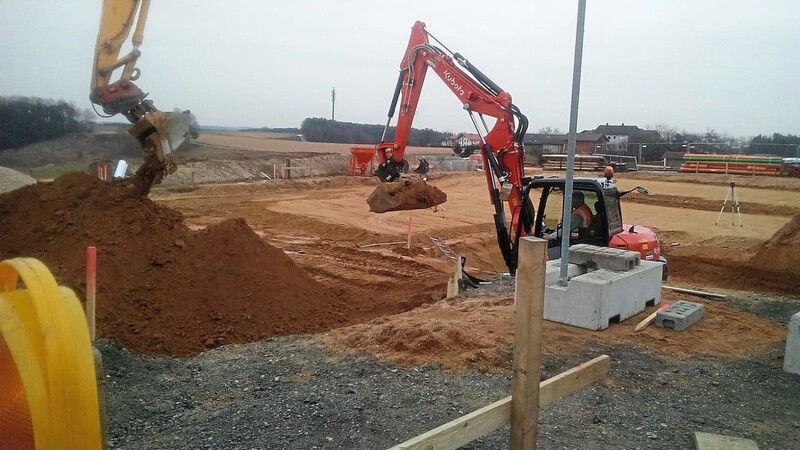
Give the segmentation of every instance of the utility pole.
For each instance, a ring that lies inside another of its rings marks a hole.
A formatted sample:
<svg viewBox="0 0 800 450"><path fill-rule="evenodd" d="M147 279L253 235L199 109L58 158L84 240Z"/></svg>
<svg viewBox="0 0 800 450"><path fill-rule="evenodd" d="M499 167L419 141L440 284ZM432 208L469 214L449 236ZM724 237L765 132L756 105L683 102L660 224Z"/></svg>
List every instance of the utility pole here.
<svg viewBox="0 0 800 450"><path fill-rule="evenodd" d="M332 110L332 116L331 120L334 121L335 121L335 106L336 92L335 87L333 87L331 92Z"/></svg>
<svg viewBox="0 0 800 450"><path fill-rule="evenodd" d="M571 206L573 190L574 164L576 148L577 121L580 87L581 71L583 47L586 0L578 0L578 8L572 85L572 89L568 143L567 172L566 172L563 210L562 219L562 228L559 283L559 286L568 286L568 250L571 234L571 216L572 210Z"/></svg>

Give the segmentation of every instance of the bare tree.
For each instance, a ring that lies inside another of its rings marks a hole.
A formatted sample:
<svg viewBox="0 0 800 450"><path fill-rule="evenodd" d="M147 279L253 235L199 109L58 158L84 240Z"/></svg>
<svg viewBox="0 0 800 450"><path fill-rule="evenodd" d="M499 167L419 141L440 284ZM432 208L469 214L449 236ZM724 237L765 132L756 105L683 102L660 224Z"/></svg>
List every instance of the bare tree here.
<svg viewBox="0 0 800 450"><path fill-rule="evenodd" d="M558 135L565 134L559 128L555 127L546 126L539 129L538 132L539 134Z"/></svg>
<svg viewBox="0 0 800 450"><path fill-rule="evenodd" d="M657 131L662 140L668 143L673 142L673 141L678 133L678 130L673 126L666 124L657 124L654 126L649 126L645 127Z"/></svg>

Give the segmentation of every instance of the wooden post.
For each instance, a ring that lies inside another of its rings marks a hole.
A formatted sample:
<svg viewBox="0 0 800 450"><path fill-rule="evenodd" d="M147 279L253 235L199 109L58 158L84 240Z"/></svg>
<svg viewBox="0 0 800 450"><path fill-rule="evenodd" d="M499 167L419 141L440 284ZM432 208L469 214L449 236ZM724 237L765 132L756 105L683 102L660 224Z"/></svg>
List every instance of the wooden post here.
<svg viewBox="0 0 800 450"><path fill-rule="evenodd" d="M87 320L91 342L94 343L95 339L95 335L96 283L96 246L89 246L86 253L87 269L86 276L87 288L86 311Z"/></svg>
<svg viewBox="0 0 800 450"><path fill-rule="evenodd" d="M515 295L515 338L513 356L513 369L510 450L528 450L536 448L538 429L540 367L543 322L546 240L532 237L520 238L519 264L516 276Z"/></svg>
<svg viewBox="0 0 800 450"><path fill-rule="evenodd" d="M411 240L412 224L413 220L412 216L409 216L407 230L407 249L410 249L411 245Z"/></svg>
<svg viewBox="0 0 800 450"><path fill-rule="evenodd" d="M446 298L448 299L453 298L457 296L459 292L459 283L462 277L462 271L461 258L459 255L454 261L455 265L455 269L453 275L449 278L447 286L447 291Z"/></svg>

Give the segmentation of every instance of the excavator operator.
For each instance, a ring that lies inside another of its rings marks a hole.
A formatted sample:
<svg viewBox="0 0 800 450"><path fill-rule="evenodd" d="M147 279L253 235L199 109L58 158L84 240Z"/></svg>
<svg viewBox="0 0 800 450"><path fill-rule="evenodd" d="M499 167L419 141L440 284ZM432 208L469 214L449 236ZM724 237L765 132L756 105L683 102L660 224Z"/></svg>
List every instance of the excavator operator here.
<svg viewBox="0 0 800 450"><path fill-rule="evenodd" d="M572 208L570 230L572 232L576 232L579 227L589 227L592 223L593 214L589 206L585 202L585 197L583 191L574 191L572 195L572 203L571 201Z"/></svg>
<svg viewBox="0 0 800 450"><path fill-rule="evenodd" d="M572 192L570 227L570 233L577 233L578 228L583 228L591 226L593 218L592 212L590 208L585 202L585 194L581 191L577 190ZM560 222L556 230L545 230L544 238L551 241L558 239L559 230L562 228Z"/></svg>

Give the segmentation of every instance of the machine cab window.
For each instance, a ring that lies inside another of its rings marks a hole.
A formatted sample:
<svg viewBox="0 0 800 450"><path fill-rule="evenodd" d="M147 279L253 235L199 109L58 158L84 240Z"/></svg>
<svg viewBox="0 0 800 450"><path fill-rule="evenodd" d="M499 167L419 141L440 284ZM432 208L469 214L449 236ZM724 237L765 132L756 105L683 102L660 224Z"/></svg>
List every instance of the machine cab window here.
<svg viewBox="0 0 800 450"><path fill-rule="evenodd" d="M570 222L565 226L561 225L563 201L563 190L557 187L543 189L541 201L545 202L543 209L542 237L548 240L548 259L556 259L560 257L560 249L564 234L568 236L570 245L581 243L604 246L606 238L602 225L605 220L598 212L603 210L599 193L593 190L575 188L572 195Z"/></svg>

